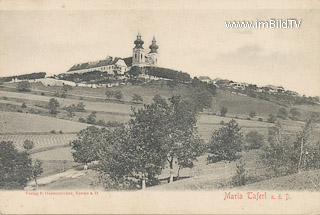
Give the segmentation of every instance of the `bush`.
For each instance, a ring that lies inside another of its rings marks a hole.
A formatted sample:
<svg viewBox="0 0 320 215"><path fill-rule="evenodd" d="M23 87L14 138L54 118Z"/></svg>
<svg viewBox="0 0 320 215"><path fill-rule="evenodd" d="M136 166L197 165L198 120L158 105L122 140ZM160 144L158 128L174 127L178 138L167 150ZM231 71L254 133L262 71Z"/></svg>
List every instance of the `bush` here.
<svg viewBox="0 0 320 215"><path fill-rule="evenodd" d="M241 129L236 121L232 119L231 121L226 124L218 130L214 131L210 140L208 144L208 151L212 154L207 157L207 161L208 163L212 163L222 161L230 161L228 162L235 160L239 157L238 152L242 152L243 137L243 133L242 135Z"/></svg>
<svg viewBox="0 0 320 215"><path fill-rule="evenodd" d="M247 120L251 120L251 118L249 117L246 118Z"/></svg>
<svg viewBox="0 0 320 215"><path fill-rule="evenodd" d="M278 114L277 116L282 119L286 119L288 115L288 111L284 108L283 107L279 109Z"/></svg>
<svg viewBox="0 0 320 215"><path fill-rule="evenodd" d="M87 123L90 124L95 124L96 122L96 112L94 111L88 116L87 121Z"/></svg>
<svg viewBox="0 0 320 215"><path fill-rule="evenodd" d="M222 106L220 109L220 114L222 117L226 117L225 116L228 110L225 106Z"/></svg>
<svg viewBox="0 0 320 215"><path fill-rule="evenodd" d="M245 143L246 143L244 147L247 150L258 149L262 147L264 140L264 139L263 135L256 131L250 131L245 137Z"/></svg>
<svg viewBox="0 0 320 215"><path fill-rule="evenodd" d="M102 120L100 120L95 124L101 126L105 126L105 122Z"/></svg>
<svg viewBox="0 0 320 215"><path fill-rule="evenodd" d="M220 125L224 125L226 123L223 121L224 120L220 121Z"/></svg>
<svg viewBox="0 0 320 215"><path fill-rule="evenodd" d="M27 108L27 106L25 102L23 102L21 106L21 108Z"/></svg>
<svg viewBox="0 0 320 215"><path fill-rule="evenodd" d="M273 123L276 122L276 117L272 114L270 114L267 120L269 123Z"/></svg>
<svg viewBox="0 0 320 215"><path fill-rule="evenodd" d="M120 91L115 91L114 96L117 100L121 100L123 97L123 93Z"/></svg>
<svg viewBox="0 0 320 215"><path fill-rule="evenodd" d="M106 123L106 126L109 127L124 127L124 124L116 121L110 121Z"/></svg>
<svg viewBox="0 0 320 215"><path fill-rule="evenodd" d="M21 92L30 92L31 90L31 86L29 82L27 81L23 81L19 82L17 86L17 90Z"/></svg>
<svg viewBox="0 0 320 215"><path fill-rule="evenodd" d="M253 118L256 116L256 112L255 111L251 111L249 115L252 119Z"/></svg>
<svg viewBox="0 0 320 215"><path fill-rule="evenodd" d="M257 118L259 119L257 120L262 122L263 120L263 118L259 117L261 118Z"/></svg>
<svg viewBox="0 0 320 215"><path fill-rule="evenodd" d="M83 123L87 123L86 119L82 118L79 118L79 122Z"/></svg>
<svg viewBox="0 0 320 215"><path fill-rule="evenodd" d="M63 131L61 130L60 129L59 134L63 134Z"/></svg>
<svg viewBox="0 0 320 215"><path fill-rule="evenodd" d="M51 132L49 133L56 134L56 131L55 130L51 130Z"/></svg>
<svg viewBox="0 0 320 215"><path fill-rule="evenodd" d="M244 161L240 160L236 165L237 170L235 175L232 178L232 182L233 186L241 186L245 185L247 181L247 176L246 178L245 172L246 170L245 169L246 163Z"/></svg>
<svg viewBox="0 0 320 215"><path fill-rule="evenodd" d="M132 97L132 101L137 102L142 102L143 100L143 99L140 95L136 94L135 93Z"/></svg>
<svg viewBox="0 0 320 215"><path fill-rule="evenodd" d="M5 96L3 96L3 100L7 100L9 99Z"/></svg>
<svg viewBox="0 0 320 215"><path fill-rule="evenodd" d="M42 94L40 95L45 96L45 93L43 92L40 93Z"/></svg>
<svg viewBox="0 0 320 215"><path fill-rule="evenodd" d="M59 112L58 111L57 108L61 106L60 105L58 101L56 99L52 98L49 100L48 108L50 109L49 113L55 115Z"/></svg>

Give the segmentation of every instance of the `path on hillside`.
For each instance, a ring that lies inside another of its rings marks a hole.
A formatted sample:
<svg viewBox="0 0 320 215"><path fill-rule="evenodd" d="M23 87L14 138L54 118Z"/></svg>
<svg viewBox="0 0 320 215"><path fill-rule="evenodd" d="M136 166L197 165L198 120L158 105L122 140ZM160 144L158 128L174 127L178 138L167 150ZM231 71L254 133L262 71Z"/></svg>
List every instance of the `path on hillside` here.
<svg viewBox="0 0 320 215"><path fill-rule="evenodd" d="M40 177L37 181L39 186L49 184L53 182L57 181L63 178L76 178L80 176L86 175L86 171L82 170L80 170L70 169L64 172L60 173L59 173L45 177L41 178ZM36 187L34 179L33 181L30 181L26 187L23 189L28 190L32 190Z"/></svg>

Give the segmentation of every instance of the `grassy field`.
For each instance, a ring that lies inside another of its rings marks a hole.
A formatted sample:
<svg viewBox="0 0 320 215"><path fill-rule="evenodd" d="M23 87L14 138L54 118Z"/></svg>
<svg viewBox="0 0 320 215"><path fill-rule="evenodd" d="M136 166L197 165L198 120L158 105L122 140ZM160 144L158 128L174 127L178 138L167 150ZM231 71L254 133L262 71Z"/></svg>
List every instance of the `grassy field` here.
<svg viewBox="0 0 320 215"><path fill-rule="evenodd" d="M49 132L53 130L58 131L62 130L64 133L73 132L77 132L89 126L86 124L59 119L32 114L19 113L5 112L0 112L0 134L17 134L24 133L22 134L29 133L44 133Z"/></svg>
<svg viewBox="0 0 320 215"><path fill-rule="evenodd" d="M19 151L23 149L23 144L25 140L30 140L34 142L35 143L35 147L32 151L36 150L49 148L59 146L63 146L68 145L70 141L74 140L76 138L76 134L16 134L12 135L8 134L10 135L0 135L0 141L12 141Z"/></svg>

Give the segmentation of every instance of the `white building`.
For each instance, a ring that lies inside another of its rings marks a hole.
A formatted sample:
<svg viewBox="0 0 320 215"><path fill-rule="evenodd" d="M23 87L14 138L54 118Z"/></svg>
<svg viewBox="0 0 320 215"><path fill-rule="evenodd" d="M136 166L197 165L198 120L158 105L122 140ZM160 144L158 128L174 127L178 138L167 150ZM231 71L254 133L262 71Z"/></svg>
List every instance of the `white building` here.
<svg viewBox="0 0 320 215"><path fill-rule="evenodd" d="M138 33L137 38L134 42L135 46L133 49L133 53L132 57L122 58L117 58L119 57L114 58L110 56L103 60L101 60L90 62L76 64L70 68L67 72L67 74L92 72L95 71L106 72L111 75L122 75L126 72L129 71L132 66L137 66L141 67L150 66L158 66L158 53L157 51L159 47L156 43L155 36L153 39L149 48L150 50L148 54L143 47L144 42L141 38L140 32Z"/></svg>

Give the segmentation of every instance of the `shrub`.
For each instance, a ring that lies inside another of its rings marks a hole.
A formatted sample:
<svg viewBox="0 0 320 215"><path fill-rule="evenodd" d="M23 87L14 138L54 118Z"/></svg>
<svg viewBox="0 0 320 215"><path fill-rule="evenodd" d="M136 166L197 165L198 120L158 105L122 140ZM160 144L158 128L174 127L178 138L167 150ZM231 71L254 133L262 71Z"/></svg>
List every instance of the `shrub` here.
<svg viewBox="0 0 320 215"><path fill-rule="evenodd" d="M106 123L106 126L109 127L124 127L124 124L116 121L110 121Z"/></svg>
<svg viewBox="0 0 320 215"><path fill-rule="evenodd" d="M230 161L228 162L235 160L239 157L238 152L242 152L243 135L241 131L240 132L241 128L236 121L232 119L231 121L226 124L218 130L214 131L210 140L208 144L208 152L212 154L207 157L207 162L209 163L213 162L226 161Z"/></svg>
<svg viewBox="0 0 320 215"><path fill-rule="evenodd" d="M60 105L58 101L56 99L52 98L49 100L48 108L50 109L49 113L55 115L58 113L57 108L61 106Z"/></svg>
<svg viewBox="0 0 320 215"><path fill-rule="evenodd" d="M56 131L55 130L51 130L51 132L49 133L56 134Z"/></svg>
<svg viewBox="0 0 320 215"><path fill-rule="evenodd" d="M143 99L140 95L136 94L135 93L132 97L132 101L137 102L142 102L143 100Z"/></svg>
<svg viewBox="0 0 320 215"><path fill-rule="evenodd" d="M17 86L17 90L21 92L30 92L31 90L31 86L29 82L27 81L23 81L19 82Z"/></svg>
<svg viewBox="0 0 320 215"><path fill-rule="evenodd" d="M282 119L286 119L288 115L288 111L284 108L283 107L279 109L278 114L277 116Z"/></svg>
<svg viewBox="0 0 320 215"><path fill-rule="evenodd" d="M269 114L269 116L267 120L269 123L273 123L276 122L276 118L273 114Z"/></svg>
<svg viewBox="0 0 320 215"><path fill-rule="evenodd" d="M246 118L247 120L251 120L251 118L249 117Z"/></svg>
<svg viewBox="0 0 320 215"><path fill-rule="evenodd" d="M249 115L252 119L253 118L256 116L256 112L255 111L251 111Z"/></svg>
<svg viewBox="0 0 320 215"><path fill-rule="evenodd" d="M256 131L250 131L245 137L245 142L246 144L244 148L247 150L258 149L263 145L264 139L263 135Z"/></svg>
<svg viewBox="0 0 320 215"><path fill-rule="evenodd" d="M95 124L96 122L96 112L94 111L88 116L87 121L87 123L90 124Z"/></svg>
<svg viewBox="0 0 320 215"><path fill-rule="evenodd" d="M261 118L257 118L259 119L257 120L262 122L263 120L263 118L259 117Z"/></svg>
<svg viewBox="0 0 320 215"><path fill-rule="evenodd" d="M23 144L23 148L27 151L30 151L33 147L34 149L35 143L33 141L26 139Z"/></svg>
<svg viewBox="0 0 320 215"><path fill-rule="evenodd" d="M223 121L224 120L220 121L220 125L224 125L226 123Z"/></svg>
<svg viewBox="0 0 320 215"><path fill-rule="evenodd" d="M40 95L45 96L45 93L43 92L40 93L42 94Z"/></svg>
<svg viewBox="0 0 320 215"><path fill-rule="evenodd" d="M88 122L85 120L87 119L82 118L79 118L79 122L84 123Z"/></svg>
<svg viewBox="0 0 320 215"><path fill-rule="evenodd" d="M5 96L3 96L3 100L7 100L9 99Z"/></svg>
<svg viewBox="0 0 320 215"><path fill-rule="evenodd" d="M21 108L27 108L27 106L25 102L23 102L21 106Z"/></svg>
<svg viewBox="0 0 320 215"><path fill-rule="evenodd" d="M100 126L105 126L105 122L103 120L99 120L96 124Z"/></svg>
<svg viewBox="0 0 320 215"><path fill-rule="evenodd" d="M222 106L220 109L220 114L222 117L226 117L225 116L228 110L225 106Z"/></svg>
<svg viewBox="0 0 320 215"><path fill-rule="evenodd" d="M115 91L114 94L114 96L117 100L121 100L123 97L123 93L120 91Z"/></svg>
<svg viewBox="0 0 320 215"><path fill-rule="evenodd" d="M241 186L245 185L247 181L247 176L246 178L245 172L246 170L245 169L246 163L244 161L240 160L236 165L237 171L236 169L236 173L232 178L232 184L235 186Z"/></svg>
<svg viewBox="0 0 320 215"><path fill-rule="evenodd" d="M61 130L60 129L59 134L63 134L63 131Z"/></svg>

